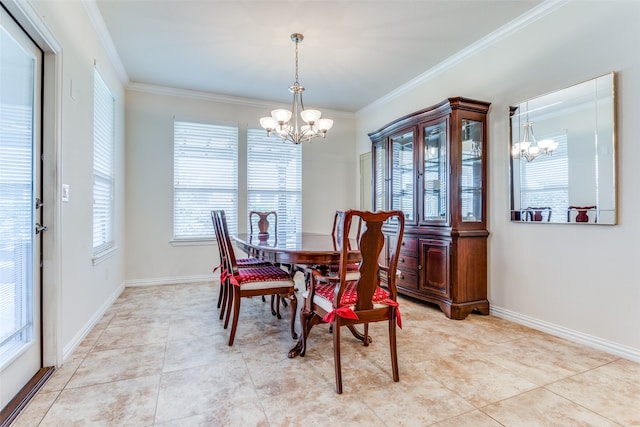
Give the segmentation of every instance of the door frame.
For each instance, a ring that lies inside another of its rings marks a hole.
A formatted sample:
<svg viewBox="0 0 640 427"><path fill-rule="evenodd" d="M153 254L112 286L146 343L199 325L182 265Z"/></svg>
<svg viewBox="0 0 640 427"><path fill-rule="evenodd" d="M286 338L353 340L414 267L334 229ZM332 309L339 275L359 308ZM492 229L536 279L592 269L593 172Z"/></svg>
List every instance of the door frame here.
<svg viewBox="0 0 640 427"><path fill-rule="evenodd" d="M61 286L62 236L62 207L61 203L62 185L62 137L62 48L37 12L29 2L19 2L15 0L2 0L3 5L25 31L43 51L43 71L42 130L42 196L44 203L42 221L49 229L42 235L42 245L41 306L42 362L43 366L60 367L63 362L63 353L61 331L61 305L60 290Z"/></svg>

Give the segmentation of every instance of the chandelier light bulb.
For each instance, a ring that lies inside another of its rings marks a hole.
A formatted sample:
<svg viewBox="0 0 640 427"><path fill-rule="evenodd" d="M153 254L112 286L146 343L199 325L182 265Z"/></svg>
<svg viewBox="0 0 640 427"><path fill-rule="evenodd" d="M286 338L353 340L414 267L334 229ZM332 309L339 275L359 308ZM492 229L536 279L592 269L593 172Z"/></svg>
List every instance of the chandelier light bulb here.
<svg viewBox="0 0 640 427"><path fill-rule="evenodd" d="M306 109L308 110L302 110L301 115L302 119L307 123L313 123L317 122L320 118L321 116L321 112L317 110Z"/></svg>

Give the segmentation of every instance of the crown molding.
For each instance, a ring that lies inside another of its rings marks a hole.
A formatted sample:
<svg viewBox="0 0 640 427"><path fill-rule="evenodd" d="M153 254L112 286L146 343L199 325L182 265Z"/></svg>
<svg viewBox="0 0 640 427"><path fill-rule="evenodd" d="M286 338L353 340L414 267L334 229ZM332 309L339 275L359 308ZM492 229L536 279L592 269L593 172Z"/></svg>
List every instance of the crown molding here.
<svg viewBox="0 0 640 427"><path fill-rule="evenodd" d="M374 108L381 106L406 93L411 91L416 87L432 79L441 74L448 69L484 50L547 15L567 4L571 0L546 0L535 7L494 31L441 62L420 75L357 111L356 116L367 112Z"/></svg>
<svg viewBox="0 0 640 427"><path fill-rule="evenodd" d="M290 108L290 103L286 104L270 101L223 95L208 92L198 91L168 87L135 82L131 82L126 86L126 90L130 91L160 95L194 99L212 102L216 102L264 109L269 110L276 108ZM354 118L356 113L330 109L326 108L322 112L330 112L333 117Z"/></svg>
<svg viewBox="0 0 640 427"><path fill-rule="evenodd" d="M123 86L126 86L129 82L128 74L115 47L112 39L97 5L95 0L82 0L82 3L86 12L101 43L107 54L107 56L119 79Z"/></svg>

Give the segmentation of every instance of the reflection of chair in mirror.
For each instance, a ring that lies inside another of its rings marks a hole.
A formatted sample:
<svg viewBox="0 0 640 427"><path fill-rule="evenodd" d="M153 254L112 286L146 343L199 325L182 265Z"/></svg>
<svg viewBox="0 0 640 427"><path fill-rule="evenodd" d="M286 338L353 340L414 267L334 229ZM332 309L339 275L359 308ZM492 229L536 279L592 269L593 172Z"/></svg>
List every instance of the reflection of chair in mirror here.
<svg viewBox="0 0 640 427"><path fill-rule="evenodd" d="M590 222L597 223L597 205L592 205L590 206L569 206L567 210L567 222L582 222L586 223ZM589 215L590 212L594 214L591 218Z"/></svg>
<svg viewBox="0 0 640 427"><path fill-rule="evenodd" d="M543 222L541 221L550 222L552 211L552 207L528 207L522 211L523 213L523 220L526 221Z"/></svg>
<svg viewBox="0 0 640 427"><path fill-rule="evenodd" d="M250 234L254 234L254 222L257 226L259 233L257 234L268 236L270 231L273 230L274 235L277 235L277 227L278 223L277 218L277 211L267 211L263 212L257 211L249 211ZM269 223L269 217L273 215L273 223Z"/></svg>

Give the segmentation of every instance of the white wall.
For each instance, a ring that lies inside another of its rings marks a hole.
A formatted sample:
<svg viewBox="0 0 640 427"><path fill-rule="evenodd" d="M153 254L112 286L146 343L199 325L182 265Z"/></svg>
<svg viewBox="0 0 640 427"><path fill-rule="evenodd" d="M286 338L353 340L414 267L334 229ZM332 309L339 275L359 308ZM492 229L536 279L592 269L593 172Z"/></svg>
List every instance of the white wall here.
<svg viewBox="0 0 640 427"><path fill-rule="evenodd" d="M491 45L405 92L400 91L360 111L357 116L358 154L371 150L367 134L394 119L452 96L463 96L492 102L489 118L488 201L489 229L489 297L493 313L635 359L640 361L640 283L636 269L640 240L640 193L637 189L640 173L635 163L640 156L636 122L640 114L640 55L636 54L640 43L640 2L570 2L526 27ZM602 226L520 223L509 223L509 139L508 106L556 90L611 72L617 73L618 226Z"/></svg>
<svg viewBox="0 0 640 427"><path fill-rule="evenodd" d="M267 114L274 106L250 101L233 103L203 94L133 84L127 92L126 113L127 205L127 249L126 272L127 284L143 284L188 281L211 275L212 266L217 265L217 249L213 244L205 245L175 246L171 245L173 226L173 118L203 122L236 123L239 127L239 231L246 229L246 127L259 128L259 118ZM335 124L325 139L317 139L303 145L303 230L313 232L329 232L335 210L358 207L354 185L356 180L358 160L353 149L355 142L355 119L353 115L336 112L324 112L335 119Z"/></svg>
<svg viewBox="0 0 640 427"><path fill-rule="evenodd" d="M49 310L59 314L59 319L51 319L44 325L45 335L54 327L60 332L56 345L60 347L64 358L68 356L121 291L124 285L124 119L124 89L97 36L82 2L62 2L34 1L30 3L45 27L61 48L57 60L61 62L60 73L53 84L59 85L60 90L57 94L57 130L60 136L45 136L45 144L58 144L57 148L45 147L45 152L61 152L60 164L54 164L55 170L45 171L46 176L55 177L57 183L70 185L70 201L62 204L60 228L55 234L60 240L54 247L59 247L58 264L50 267L58 270L59 283L44 284L55 287L55 300L45 299L45 314L49 305L57 304L59 309ZM93 116L94 61L115 98L115 145L116 149L115 228L116 250L111 257L94 266L92 260L92 248ZM55 209L52 205L47 205L47 200L59 202L59 197L45 193L45 209ZM53 255L45 253L45 259Z"/></svg>

